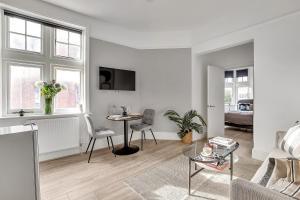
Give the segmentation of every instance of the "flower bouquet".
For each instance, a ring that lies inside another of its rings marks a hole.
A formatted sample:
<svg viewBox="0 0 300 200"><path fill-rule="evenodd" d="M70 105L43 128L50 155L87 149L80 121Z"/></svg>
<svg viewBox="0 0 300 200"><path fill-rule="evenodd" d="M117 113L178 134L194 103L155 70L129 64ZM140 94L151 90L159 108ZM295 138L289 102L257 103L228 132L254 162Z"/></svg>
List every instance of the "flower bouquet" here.
<svg viewBox="0 0 300 200"><path fill-rule="evenodd" d="M43 96L45 101L44 109L46 115L47 114L52 114L53 112L53 100L56 95L57 94L63 90L64 90L67 88L63 85L55 82L57 81L53 80L51 82L37 81L35 84L36 87L40 88L41 96Z"/></svg>

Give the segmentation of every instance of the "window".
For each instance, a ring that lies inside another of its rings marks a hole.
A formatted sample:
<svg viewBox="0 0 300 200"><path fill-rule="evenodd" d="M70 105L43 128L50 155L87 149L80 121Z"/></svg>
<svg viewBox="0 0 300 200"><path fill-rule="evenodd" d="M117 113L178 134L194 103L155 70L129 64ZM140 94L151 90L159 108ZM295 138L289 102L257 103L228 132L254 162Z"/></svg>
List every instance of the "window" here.
<svg viewBox="0 0 300 200"><path fill-rule="evenodd" d="M74 109L78 109L81 101L81 72L80 70L63 68L56 68L55 71L56 82L62 84L66 86L66 90L64 90L57 95L56 97L55 104L55 108L56 110L67 109L67 110Z"/></svg>
<svg viewBox="0 0 300 200"><path fill-rule="evenodd" d="M233 88L227 87L225 89L225 96L224 100L225 104L232 104L233 100Z"/></svg>
<svg viewBox="0 0 300 200"><path fill-rule="evenodd" d="M81 57L81 34L65 30L59 29L55 29L56 34L55 47L55 55L58 56L62 57L71 58L79 60Z"/></svg>
<svg viewBox="0 0 300 200"><path fill-rule="evenodd" d="M53 78L58 83L64 84L67 89L62 91L55 96L54 103L54 112L61 113L67 113L78 112L80 104L86 102L84 98L84 86L83 80L85 68L82 58L85 52L83 47L84 43L82 31L74 26L65 26L64 23L59 23L40 17L29 16L9 10L4 10L4 15L5 25L2 31L6 42L1 49L4 67L2 78L5 82L0 82L1 89L0 94L0 102L5 102L0 107L0 115L12 114L22 109L31 112L42 113L44 109L44 100L41 96L39 88L35 86L35 82L39 81L50 82Z"/></svg>
<svg viewBox="0 0 300 200"><path fill-rule="evenodd" d="M242 77L238 77L238 82L248 82L248 77L246 76Z"/></svg>
<svg viewBox="0 0 300 200"><path fill-rule="evenodd" d="M15 17L8 17L8 33L9 43L8 41L9 48L28 51L33 52L41 53L41 46L42 41L41 38L42 28L41 24L23 19Z"/></svg>
<svg viewBox="0 0 300 200"><path fill-rule="evenodd" d="M232 83L233 81L234 75L234 71L232 70L228 71L225 71L225 82L228 83Z"/></svg>
<svg viewBox="0 0 300 200"><path fill-rule="evenodd" d="M232 83L233 82L233 78L225 78L225 82L228 83Z"/></svg>
<svg viewBox="0 0 300 200"><path fill-rule="evenodd" d="M238 100L245 99L251 98L250 97L250 88L248 87L239 87L238 90Z"/></svg>
<svg viewBox="0 0 300 200"><path fill-rule="evenodd" d="M237 81L240 82L248 82L248 69L240 69L242 70L237 70L236 73Z"/></svg>
<svg viewBox="0 0 300 200"><path fill-rule="evenodd" d="M40 93L39 89L34 86L35 82L41 80L41 66L32 66L15 64L11 64L9 67L9 85L8 89L9 103L9 111L24 109L25 110L37 110L41 108L40 99Z"/></svg>

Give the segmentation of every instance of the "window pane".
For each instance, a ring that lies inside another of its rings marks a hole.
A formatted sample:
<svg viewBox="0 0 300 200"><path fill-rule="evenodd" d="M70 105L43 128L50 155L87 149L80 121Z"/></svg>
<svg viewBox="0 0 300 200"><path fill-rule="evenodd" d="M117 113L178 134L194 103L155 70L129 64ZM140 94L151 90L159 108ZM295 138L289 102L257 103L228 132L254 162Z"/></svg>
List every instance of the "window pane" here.
<svg viewBox="0 0 300 200"><path fill-rule="evenodd" d="M37 37L41 37L41 24L36 23L28 21L27 22L27 35L35 36Z"/></svg>
<svg viewBox="0 0 300 200"><path fill-rule="evenodd" d="M230 83L234 82L233 81L233 78L225 78L225 82Z"/></svg>
<svg viewBox="0 0 300 200"><path fill-rule="evenodd" d="M28 35L27 40L27 50L35 52L41 52L41 39L30 37Z"/></svg>
<svg viewBox="0 0 300 200"><path fill-rule="evenodd" d="M40 80L40 68L32 67L28 67L12 65L11 67L10 65L10 85L9 90L10 102L9 100L10 105L10 109L39 109L40 107L40 93L39 89L34 86L35 82Z"/></svg>
<svg viewBox="0 0 300 200"><path fill-rule="evenodd" d="M243 99L248 99L250 95L249 94L249 87L239 87L238 90L238 100Z"/></svg>
<svg viewBox="0 0 300 200"><path fill-rule="evenodd" d="M10 48L20 49L25 50L25 35L21 35L12 33L10 33L10 41L9 41L10 43L9 44Z"/></svg>
<svg viewBox="0 0 300 200"><path fill-rule="evenodd" d="M225 88L225 94L224 103L227 104L231 104L233 99L232 100L233 94L233 89L231 88Z"/></svg>
<svg viewBox="0 0 300 200"><path fill-rule="evenodd" d="M70 45L69 48L69 57L75 58L76 59L80 59L80 47L78 46Z"/></svg>
<svg viewBox="0 0 300 200"><path fill-rule="evenodd" d="M70 32L69 33L69 43L71 44L80 45L81 41L81 34Z"/></svg>
<svg viewBox="0 0 300 200"><path fill-rule="evenodd" d="M24 34L25 34L25 20L17 18L11 17L9 19L9 30L13 32Z"/></svg>
<svg viewBox="0 0 300 200"><path fill-rule="evenodd" d="M68 57L68 45L66 44L58 43L57 41L56 46L56 55L61 56Z"/></svg>
<svg viewBox="0 0 300 200"><path fill-rule="evenodd" d="M56 100L56 104L55 102L56 109L77 108L80 103L80 71L57 69L56 72L56 79L57 83L59 83L64 84L67 88L68 89L64 90L57 95Z"/></svg>
<svg viewBox="0 0 300 200"><path fill-rule="evenodd" d="M63 30L59 29L56 29L56 41L67 43L68 43L68 31Z"/></svg>

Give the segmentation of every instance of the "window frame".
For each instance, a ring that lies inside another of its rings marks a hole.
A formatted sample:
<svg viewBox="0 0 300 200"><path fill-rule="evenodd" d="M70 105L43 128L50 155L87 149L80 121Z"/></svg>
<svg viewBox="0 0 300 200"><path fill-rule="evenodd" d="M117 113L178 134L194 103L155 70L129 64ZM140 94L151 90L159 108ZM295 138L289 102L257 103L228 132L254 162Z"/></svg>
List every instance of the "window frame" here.
<svg viewBox="0 0 300 200"><path fill-rule="evenodd" d="M23 53L28 54L44 55L44 37L45 32L43 24L39 23L41 26L41 37L27 35L27 21L29 21L34 23L38 23L37 22L26 19L15 17L16 18L21 19L25 21L25 34L13 32L9 29L10 18L14 18L9 16L4 16L5 26L5 31L4 29L5 35L5 48L11 51L19 52ZM25 49L18 49L10 47L10 33L16 34L20 35L25 36ZM37 38L41 40L41 50L42 51L38 52L27 50L27 37Z"/></svg>
<svg viewBox="0 0 300 200"><path fill-rule="evenodd" d="M88 43L89 28L75 23L71 23L51 18L20 10L9 9L9 11L17 13L16 17L28 21L41 23L41 53L21 49L9 48L9 42L8 38L9 32L9 27L8 18L12 15L5 15L5 8L0 9L1 35L2 41L0 42L1 46L1 53L0 55L2 67L0 69L0 75L2 79L0 82L0 91L1 95L0 100L0 116L5 117L17 116L17 114L11 115L13 111L9 111L9 107L8 88L8 63L19 63L23 65L39 65L43 66L42 71L42 76L41 80L49 82L49 81L53 80L52 67L54 65L63 66L69 69L71 65L76 69L81 69L81 74L80 101L82 105L82 111L85 112L89 109L89 104L88 87L89 83L88 79L89 75L89 62L87 58L89 54L89 41ZM65 58L53 56L54 50L55 38L54 33L55 27L69 28L71 32L80 33L80 60L76 60L72 58ZM33 110L27 110L33 112L26 115L28 116L44 116L44 101L42 96L41 98L41 111ZM67 114L76 114L80 113L76 109L76 112L71 111L58 113L55 110L54 114L62 115ZM37 21L34 20L36 17Z"/></svg>
<svg viewBox="0 0 300 200"><path fill-rule="evenodd" d="M71 66L54 64L51 67L51 72L53 79L57 80L56 79L56 70L74 71L76 71L80 72L80 99L78 107L74 108L56 108L56 99L54 99L54 113L79 113L80 111L80 105L82 105L84 101L83 99L84 97L84 70L80 68L73 66Z"/></svg>
<svg viewBox="0 0 300 200"><path fill-rule="evenodd" d="M82 51L83 47L83 35L81 32L80 37L80 45L72 44L70 44L70 32L75 33L76 33L69 30L64 30L68 32L68 43L57 41L57 29L63 30L65 29L55 28L53 30L53 46L52 55L56 58L66 60L75 61L79 62L83 60L83 55ZM68 45L68 56L61 56L56 54L56 44L58 43ZM70 45L76 46L80 48L80 57L79 59L75 58L69 56Z"/></svg>
<svg viewBox="0 0 300 200"><path fill-rule="evenodd" d="M14 65L17 65L30 68L39 68L40 70L40 77L42 81L43 79L44 75L44 65L42 64L37 64L21 62L7 62L6 65L6 71L7 77L6 84L7 82L6 93L6 98L7 112L8 114L12 114L15 112L17 112L21 110L19 109L11 109L11 105L10 98L11 97L10 92L11 71L10 67ZM44 103L43 105L42 96L40 99L40 108L36 109L35 108L31 109L22 109L26 112L41 113L42 113L43 107Z"/></svg>

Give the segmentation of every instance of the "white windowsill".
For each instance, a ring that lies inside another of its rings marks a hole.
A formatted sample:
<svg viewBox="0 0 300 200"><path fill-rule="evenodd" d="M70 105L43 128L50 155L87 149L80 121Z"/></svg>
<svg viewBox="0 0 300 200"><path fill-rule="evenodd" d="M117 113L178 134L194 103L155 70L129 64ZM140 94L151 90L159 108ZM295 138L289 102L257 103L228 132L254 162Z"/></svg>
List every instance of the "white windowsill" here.
<svg viewBox="0 0 300 200"><path fill-rule="evenodd" d="M0 120L3 119L35 119L47 119L58 118L71 117L75 116L79 116L83 113L78 112L76 113L55 113L50 115L40 114L36 114L30 113L26 114L22 117L17 114L12 114L1 116L0 115Z"/></svg>

